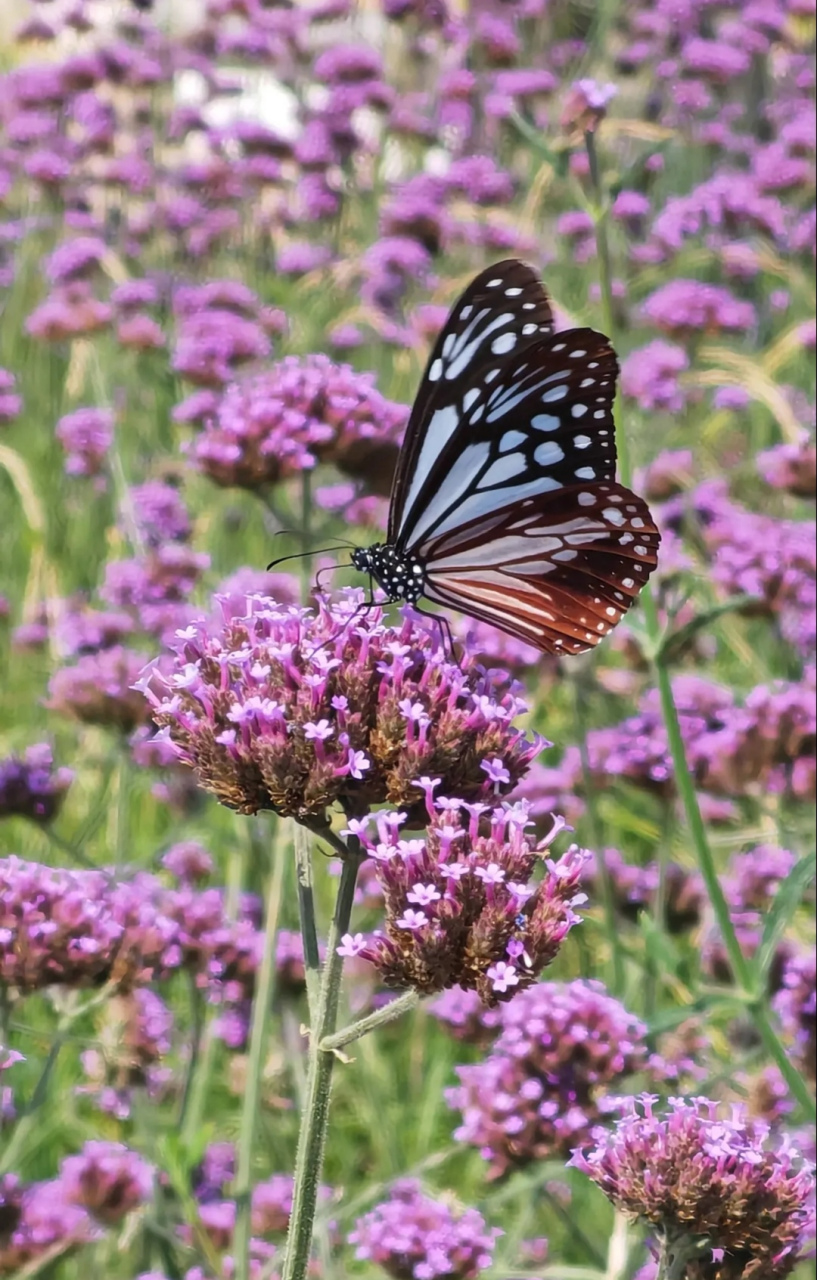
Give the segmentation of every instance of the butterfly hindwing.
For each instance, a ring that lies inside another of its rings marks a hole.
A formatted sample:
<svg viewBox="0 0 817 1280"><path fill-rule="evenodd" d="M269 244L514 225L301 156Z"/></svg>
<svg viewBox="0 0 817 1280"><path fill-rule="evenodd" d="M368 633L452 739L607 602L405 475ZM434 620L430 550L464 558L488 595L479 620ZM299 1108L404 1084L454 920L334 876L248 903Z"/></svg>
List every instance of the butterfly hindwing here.
<svg viewBox="0 0 817 1280"><path fill-rule="evenodd" d="M585 487L574 486L511 506L498 513L489 532L478 521L435 539L429 548L424 592L429 599L492 623L547 652L575 654L592 648L617 625L656 566L660 536L645 502L630 491L612 481Z"/></svg>

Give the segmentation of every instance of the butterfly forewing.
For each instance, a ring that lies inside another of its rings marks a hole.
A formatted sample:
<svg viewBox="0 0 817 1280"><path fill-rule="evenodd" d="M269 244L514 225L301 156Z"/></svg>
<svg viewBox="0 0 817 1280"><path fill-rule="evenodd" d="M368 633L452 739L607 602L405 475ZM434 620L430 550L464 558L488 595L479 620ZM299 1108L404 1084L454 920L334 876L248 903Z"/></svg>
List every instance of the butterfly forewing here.
<svg viewBox="0 0 817 1280"><path fill-rule="evenodd" d="M489 532L478 521L435 539L429 548L424 592L429 599L488 621L548 652L577 654L593 647L619 622L656 565L660 536L645 503L628 489L612 482L583 487L566 487L557 494L545 494L498 512Z"/></svg>
<svg viewBox="0 0 817 1280"><path fill-rule="evenodd" d="M478 518L486 518L508 504L546 493L555 493L565 486L615 478L615 448L612 410L618 361L606 339L590 329L580 329L540 339L497 366L473 368L457 387L457 404L432 402L428 441L441 445L425 478L415 477L409 489L398 545L425 558L430 539ZM454 425L449 438L442 440L442 429Z"/></svg>
<svg viewBox="0 0 817 1280"><path fill-rule="evenodd" d="M392 489L388 537L390 543L405 542L413 511L421 509L423 497L440 479L442 455L456 456L457 445L455 438L468 423L463 408L463 398L473 386L476 378L488 378L506 362L509 355L515 355L553 332L553 316L547 295L535 272L521 261L509 260L495 265L478 275L455 304L433 348L411 414Z"/></svg>

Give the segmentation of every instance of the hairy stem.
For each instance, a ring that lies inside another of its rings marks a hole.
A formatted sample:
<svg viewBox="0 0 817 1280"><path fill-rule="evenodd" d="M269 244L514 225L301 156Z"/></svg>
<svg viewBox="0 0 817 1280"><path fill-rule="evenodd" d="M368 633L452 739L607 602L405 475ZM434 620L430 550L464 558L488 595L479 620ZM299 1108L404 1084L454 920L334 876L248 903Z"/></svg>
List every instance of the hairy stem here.
<svg viewBox="0 0 817 1280"><path fill-rule="evenodd" d="M328 1035L321 1040L320 1049L326 1052L334 1052L342 1049L370 1032L398 1019L418 1005L420 999L415 991L409 991L396 998L383 1007L344 1028L332 1035Z"/></svg>
<svg viewBox="0 0 817 1280"><path fill-rule="evenodd" d="M327 954L321 977L317 1014L311 1027L306 1095L299 1136L292 1207L282 1280L304 1280L307 1273L328 1124L330 1094L333 1071L337 1059L335 1053L324 1049L323 1042L335 1032L343 971L343 958L338 952L339 941L348 930L353 904L358 869L364 858L357 840L352 838L345 847L340 883L327 945ZM333 844L343 843L335 836Z"/></svg>

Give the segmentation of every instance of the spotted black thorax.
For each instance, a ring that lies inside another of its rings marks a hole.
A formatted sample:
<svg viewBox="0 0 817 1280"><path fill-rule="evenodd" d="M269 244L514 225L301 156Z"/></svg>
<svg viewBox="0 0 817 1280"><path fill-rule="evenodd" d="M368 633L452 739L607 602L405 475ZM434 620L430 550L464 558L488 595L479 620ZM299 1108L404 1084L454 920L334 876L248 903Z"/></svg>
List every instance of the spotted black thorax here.
<svg viewBox="0 0 817 1280"><path fill-rule="evenodd" d="M374 579L387 595L389 602L405 601L414 604L424 593L424 569L418 557L401 554L390 544L376 544L368 548L354 550L351 557L353 566L360 571L368 574Z"/></svg>

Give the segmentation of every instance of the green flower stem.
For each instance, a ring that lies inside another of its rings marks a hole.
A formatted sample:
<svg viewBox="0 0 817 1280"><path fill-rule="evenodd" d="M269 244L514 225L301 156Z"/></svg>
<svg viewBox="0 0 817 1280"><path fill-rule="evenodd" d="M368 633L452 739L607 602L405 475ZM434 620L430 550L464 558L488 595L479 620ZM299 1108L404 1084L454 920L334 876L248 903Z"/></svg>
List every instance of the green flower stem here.
<svg viewBox="0 0 817 1280"><path fill-rule="evenodd" d="M317 1016L311 1028L305 1105L303 1109L296 1162L293 1201L282 1280L306 1280L328 1124L331 1082L337 1056L323 1049L324 1040L335 1033L343 969L343 957L337 952L341 939L348 930L353 904L358 870L364 858L358 841L352 837L346 845L334 915L327 942L327 954L321 978ZM338 837L333 837L334 846L343 845Z"/></svg>
<svg viewBox="0 0 817 1280"><path fill-rule="evenodd" d="M317 1011L318 993L320 981L320 959L316 925L312 866L309 834L306 828L296 823L294 827L294 844L300 925L303 944L306 990L310 1016L310 1021L314 1023Z"/></svg>
<svg viewBox="0 0 817 1280"><path fill-rule="evenodd" d="M612 989L614 994L621 996L624 989L624 959L621 933L616 916L614 885L606 859L602 830L596 807L596 788L592 779L586 740L588 727L585 714L586 700L586 687L580 676L572 678L575 723L577 731L584 792L591 837L594 847L600 883L606 935L611 954L612 968Z"/></svg>
<svg viewBox="0 0 817 1280"><path fill-rule="evenodd" d="M739 993L751 1010L766 1051L776 1064L807 1117L814 1119L817 1109L807 1084L791 1062L770 1021L763 991L759 991L750 966L739 944L718 875L687 759L669 672L661 647L661 627L654 595L648 583L641 592L641 601L673 767L675 785L681 799L698 865L704 880ZM612 342L615 329L613 303L611 260L607 235L607 211L593 132L587 132L585 142L596 205L594 221L604 326ZM620 477L627 487L632 484L632 470L627 433L623 430L620 396L618 391L614 411L618 428L616 434ZM673 1280L667 1271L663 1280Z"/></svg>
<svg viewBox="0 0 817 1280"><path fill-rule="evenodd" d="M267 1044L267 1034L275 971L275 948L284 874L287 861L280 836L283 827L279 822L273 842L266 901L266 913L263 952L257 976L253 1004L248 1061L237 1153L237 1164L234 1191L236 1202L236 1218L234 1236L235 1280L249 1280L249 1251L251 1231L251 1202L253 1146L258 1127L261 1081Z"/></svg>
<svg viewBox="0 0 817 1280"><path fill-rule="evenodd" d="M370 1032L398 1019L418 1005L420 999L415 991L407 991L387 1005L337 1032L322 1039L319 1048L325 1052L334 1052L342 1049Z"/></svg>
<svg viewBox="0 0 817 1280"><path fill-rule="evenodd" d="M127 743L123 740L119 745L120 749L117 788L115 826L114 863L116 872L121 872L127 862L130 849L130 807L132 784L131 762Z"/></svg>

